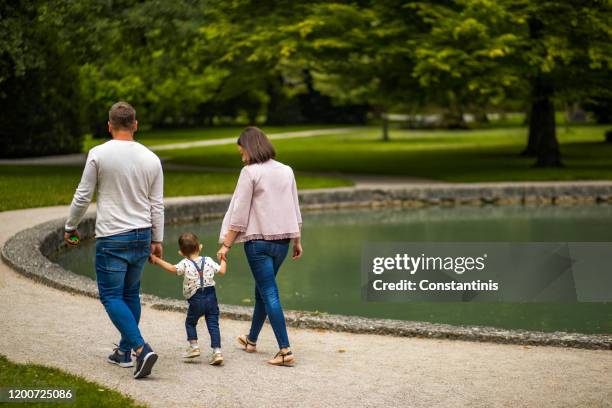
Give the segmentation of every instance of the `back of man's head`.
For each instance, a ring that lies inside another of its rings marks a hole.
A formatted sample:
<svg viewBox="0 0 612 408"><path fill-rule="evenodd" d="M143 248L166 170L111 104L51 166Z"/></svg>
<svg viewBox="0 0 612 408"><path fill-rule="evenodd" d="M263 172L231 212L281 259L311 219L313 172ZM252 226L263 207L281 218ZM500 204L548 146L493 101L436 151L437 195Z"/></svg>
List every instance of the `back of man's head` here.
<svg viewBox="0 0 612 408"><path fill-rule="evenodd" d="M112 105L111 109L109 111L109 122L112 128L117 131L121 130L133 132L136 119L136 111L130 104L126 102L121 101Z"/></svg>

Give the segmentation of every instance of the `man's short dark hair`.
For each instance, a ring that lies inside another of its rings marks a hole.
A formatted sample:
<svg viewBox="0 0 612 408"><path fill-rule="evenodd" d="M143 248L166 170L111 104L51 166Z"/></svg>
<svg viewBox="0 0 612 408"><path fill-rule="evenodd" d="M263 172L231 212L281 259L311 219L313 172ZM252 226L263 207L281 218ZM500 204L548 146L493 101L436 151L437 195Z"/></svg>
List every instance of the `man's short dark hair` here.
<svg viewBox="0 0 612 408"><path fill-rule="evenodd" d="M126 102L121 101L114 104L111 108L109 112L109 121L113 129L118 130L124 130L133 131L136 118L136 111L130 104Z"/></svg>
<svg viewBox="0 0 612 408"><path fill-rule="evenodd" d="M190 232L185 232L180 235L178 242L181 253L185 256L189 256L194 254L198 252L200 248L200 243L198 237L194 234Z"/></svg>
<svg viewBox="0 0 612 408"><path fill-rule="evenodd" d="M248 164L262 163L275 158L276 152L271 142L262 130L256 127L247 127L241 134L236 143L246 151L248 158Z"/></svg>

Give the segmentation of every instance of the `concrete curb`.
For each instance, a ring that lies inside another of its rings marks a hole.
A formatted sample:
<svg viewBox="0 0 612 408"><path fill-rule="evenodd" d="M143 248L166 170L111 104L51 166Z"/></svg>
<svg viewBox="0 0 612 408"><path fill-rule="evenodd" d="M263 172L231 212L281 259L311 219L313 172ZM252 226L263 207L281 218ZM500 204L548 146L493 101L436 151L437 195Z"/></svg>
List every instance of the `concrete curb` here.
<svg viewBox="0 0 612 408"><path fill-rule="evenodd" d="M484 183L465 185L446 184L429 186L417 185L409 187L378 189L343 188L323 190L311 190L300 194L303 209L320 209L360 207L407 206L476 204L480 205L499 204L564 204L612 201L612 182L555 183ZM286 311L287 324L293 327L400 336L421 337L529 345L539 345L612 350L612 335L588 334L557 332L550 333L477 326L458 326L409 321L367 318L294 311ZM2 250L2 257L9 265L22 274L46 285L73 293L97 298L98 294L95 282L89 278L65 270L49 258L66 247L62 240L63 220L59 218L22 231L8 239ZM188 222L218 218L224 214L231 196L225 195L216 195L166 200L166 222L171 223ZM177 299L160 298L154 295L144 294L142 302L160 310L186 311L185 302ZM251 320L251 308L231 305L220 305L223 317L240 320ZM91 216L83 220L79 230L84 239L93 236L95 219Z"/></svg>

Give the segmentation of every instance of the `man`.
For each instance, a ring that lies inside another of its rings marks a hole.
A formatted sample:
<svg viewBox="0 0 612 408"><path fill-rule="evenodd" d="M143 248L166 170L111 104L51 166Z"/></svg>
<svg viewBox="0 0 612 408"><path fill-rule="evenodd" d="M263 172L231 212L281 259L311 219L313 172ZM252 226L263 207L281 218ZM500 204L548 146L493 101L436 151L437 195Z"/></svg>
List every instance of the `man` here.
<svg viewBox="0 0 612 408"><path fill-rule="evenodd" d="M149 376L158 356L143 339L138 326L141 312L140 295L140 280L144 265L151 252L161 258L164 222L163 189L163 175L160 160L153 152L134 140L134 134L137 129L134 107L125 102L118 102L112 106L109 112L108 128L113 140L92 148L89 152L82 178L76 190L65 226L64 240L71 245L78 245L80 239L77 228L91 201L95 191L97 191L96 244L95 267L100 299L113 323L121 334L120 342L108 358L108 362L124 367L133 367L131 351L135 352L136 358L135 379Z"/></svg>

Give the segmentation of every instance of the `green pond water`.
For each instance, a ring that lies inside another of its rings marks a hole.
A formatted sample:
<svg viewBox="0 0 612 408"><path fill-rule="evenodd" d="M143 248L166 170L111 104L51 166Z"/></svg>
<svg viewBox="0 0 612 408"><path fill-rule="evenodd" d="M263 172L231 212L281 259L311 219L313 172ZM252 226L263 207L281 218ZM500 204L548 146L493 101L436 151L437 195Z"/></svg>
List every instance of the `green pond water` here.
<svg viewBox="0 0 612 408"><path fill-rule="evenodd" d="M540 241L612 242L612 206L593 205L569 207L548 206L544 207L505 206L497 207L431 207L420 209L376 209L305 212L303 236L304 257L296 262L288 257L277 277L284 309L317 311L326 313L434 322L461 325L480 325L520 329L593 333L612 333L612 303L539 303L419 302L387 303L362 301L360 265L363 242L418 241L460 242L507 241L527 242ZM228 272L224 277L216 277L219 302L248 306L253 304L254 285L241 244L236 244L230 253ZM220 221L166 226L165 258L174 263L179 261L177 238L182 231L192 231L199 236L204 246L203 254L215 257ZM160 296L182 299L181 290L182 279L147 264L142 279L142 291ZM95 278L93 263L95 247L91 239L79 247L62 253L56 261L74 272Z"/></svg>

